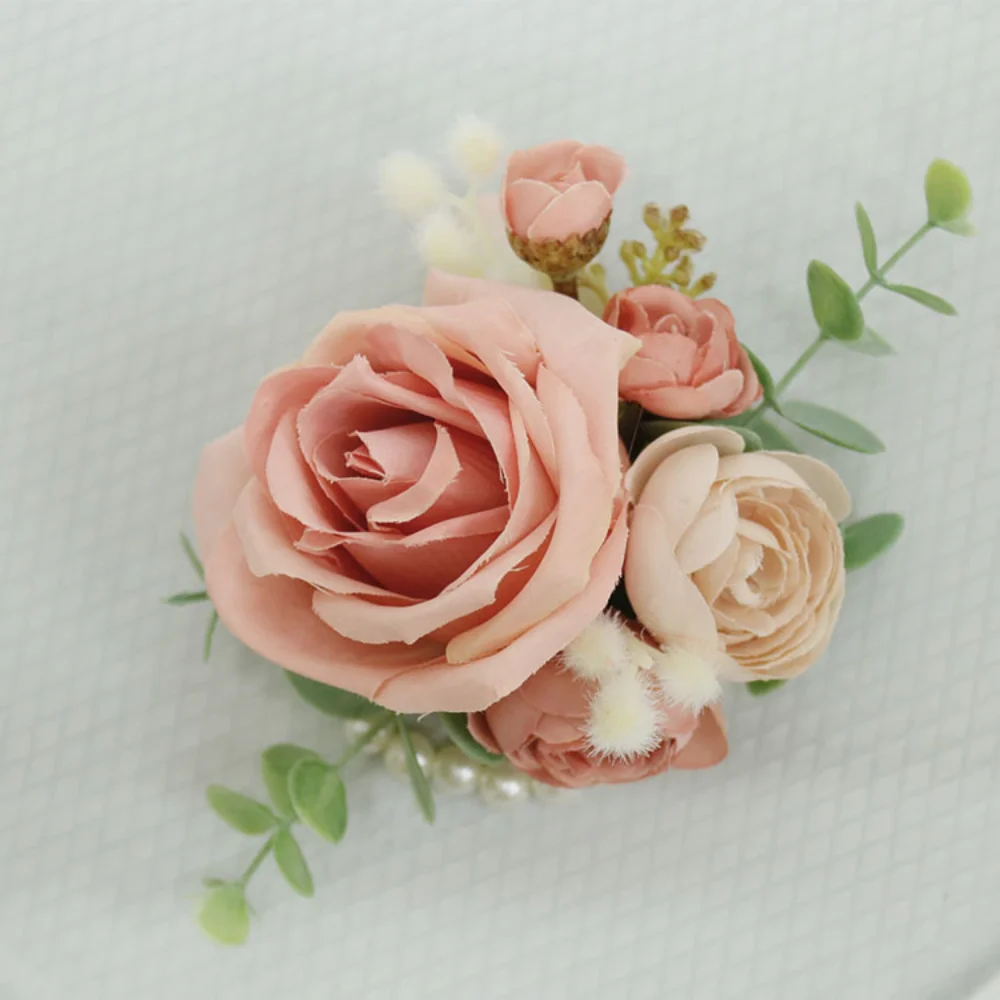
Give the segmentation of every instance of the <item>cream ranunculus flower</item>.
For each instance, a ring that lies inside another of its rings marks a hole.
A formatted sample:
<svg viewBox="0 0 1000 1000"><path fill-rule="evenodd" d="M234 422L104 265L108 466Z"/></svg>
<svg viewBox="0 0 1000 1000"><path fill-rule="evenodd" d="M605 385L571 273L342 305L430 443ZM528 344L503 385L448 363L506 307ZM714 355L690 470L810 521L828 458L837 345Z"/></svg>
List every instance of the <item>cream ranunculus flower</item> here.
<svg viewBox="0 0 1000 1000"><path fill-rule="evenodd" d="M850 511L850 495L835 472L816 458L784 452L743 453L743 440L736 432L719 426L691 426L672 431L653 442L638 458L625 479L635 505L625 565L625 588L639 620L667 652L673 647L704 654L727 680L780 679L794 677L816 661L827 647L842 603L845 585L842 538L837 525Z"/></svg>

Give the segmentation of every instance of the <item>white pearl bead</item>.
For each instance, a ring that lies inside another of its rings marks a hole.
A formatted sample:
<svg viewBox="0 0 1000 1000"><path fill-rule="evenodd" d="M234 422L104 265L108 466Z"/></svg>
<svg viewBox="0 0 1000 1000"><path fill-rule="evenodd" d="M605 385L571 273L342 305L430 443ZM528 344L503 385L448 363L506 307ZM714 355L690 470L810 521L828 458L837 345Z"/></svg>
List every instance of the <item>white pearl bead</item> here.
<svg viewBox="0 0 1000 1000"><path fill-rule="evenodd" d="M389 740L383 751L383 760L387 771L395 777L405 780L409 779L406 751L401 738L395 733ZM429 739L422 733L411 731L410 736L418 762L425 774L429 776L435 754L433 745Z"/></svg>
<svg viewBox="0 0 1000 1000"><path fill-rule="evenodd" d="M372 724L371 720L361 719L346 719L343 724L345 734L350 744L364 736L370 731ZM381 729L364 748L362 752L371 755L381 752L386 746L393 732L391 725Z"/></svg>
<svg viewBox="0 0 1000 1000"><path fill-rule="evenodd" d="M476 788L479 778L479 767L455 746L444 746L436 752L433 767L433 776L435 787L443 791L459 794L469 794Z"/></svg>
<svg viewBox="0 0 1000 1000"><path fill-rule="evenodd" d="M500 767L485 766L480 772L478 790L481 798L487 803L493 805L501 805L526 801L530 795L529 786L530 779L525 775Z"/></svg>

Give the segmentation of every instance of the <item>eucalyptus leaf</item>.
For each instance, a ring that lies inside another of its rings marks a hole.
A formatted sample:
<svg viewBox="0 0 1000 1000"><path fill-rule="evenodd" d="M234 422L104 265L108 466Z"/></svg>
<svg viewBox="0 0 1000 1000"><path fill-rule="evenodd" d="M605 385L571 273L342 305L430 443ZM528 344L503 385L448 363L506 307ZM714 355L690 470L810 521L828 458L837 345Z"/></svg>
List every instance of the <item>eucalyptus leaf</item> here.
<svg viewBox="0 0 1000 1000"><path fill-rule="evenodd" d="M217 888L217 887L228 884L226 880L214 877L207 877L202 879L202 885L207 889Z"/></svg>
<svg viewBox="0 0 1000 1000"><path fill-rule="evenodd" d="M831 443L847 449L867 454L879 453L885 451L885 445L877 436L860 423L845 415L817 404L799 401L790 401L784 404L782 415L791 422L802 429Z"/></svg>
<svg viewBox="0 0 1000 1000"><path fill-rule="evenodd" d="M859 201L855 207L856 220L861 240L864 262L869 275L875 277L878 269L877 256L877 244L873 227L867 212Z"/></svg>
<svg viewBox="0 0 1000 1000"><path fill-rule="evenodd" d="M885 284L886 289L895 293L906 297L940 314L951 316L957 315L957 309L950 303L941 297L922 289L912 286L897 284Z"/></svg>
<svg viewBox="0 0 1000 1000"><path fill-rule="evenodd" d="M772 680L760 680L748 682L746 686L750 694L756 697L762 696L770 693L788 682L784 679L776 679Z"/></svg>
<svg viewBox="0 0 1000 1000"><path fill-rule="evenodd" d="M974 224L966 219L958 219L950 222L939 224L939 228L953 234L965 237L971 237L977 235L977 230Z"/></svg>
<svg viewBox="0 0 1000 1000"><path fill-rule="evenodd" d="M767 366L756 354L744 345L742 345L756 373L763 392L764 400L772 407L780 413L780 406L778 400L774 378Z"/></svg>
<svg viewBox="0 0 1000 1000"><path fill-rule="evenodd" d="M896 353L892 345L871 328L867 326L860 340L846 342L841 342L844 347L856 352L873 357L883 357L890 356Z"/></svg>
<svg viewBox="0 0 1000 1000"><path fill-rule="evenodd" d="M438 712L437 715L452 742L469 758L478 762L493 765L505 761L505 756L493 753L481 746L469 732L466 714L460 713Z"/></svg>
<svg viewBox="0 0 1000 1000"><path fill-rule="evenodd" d="M164 603L173 606L180 606L207 601L209 598L207 591L202 590L198 591L187 591L179 592L162 599Z"/></svg>
<svg viewBox="0 0 1000 1000"><path fill-rule="evenodd" d="M857 340L864 332L864 319L860 304L847 282L829 266L814 259L809 265L807 272L807 285L814 318L824 336L842 341Z"/></svg>
<svg viewBox="0 0 1000 1000"><path fill-rule="evenodd" d="M299 760L308 758L319 759L317 754L307 748L287 743L271 745L261 754L261 767L263 782L274 805L280 814L290 818L296 815L288 787L288 778L292 769Z"/></svg>
<svg viewBox="0 0 1000 1000"><path fill-rule="evenodd" d="M748 427L732 424L734 425L725 425L728 429L737 433L743 438L746 452L753 452L763 450L765 446L761 437L756 430Z"/></svg>
<svg viewBox="0 0 1000 1000"><path fill-rule="evenodd" d="M208 785L206 792L206 797L211 808L228 824L239 832L249 835L261 834L273 828L278 820L267 806L247 796L219 785Z"/></svg>
<svg viewBox="0 0 1000 1000"><path fill-rule="evenodd" d="M304 757L293 766L289 774L288 787L292 804L299 819L326 840L336 843L342 839L346 831L348 819L346 790L337 770L320 759Z"/></svg>
<svg viewBox="0 0 1000 1000"><path fill-rule="evenodd" d="M772 451L783 451L797 453L801 453L801 449L779 428L771 422L765 419L755 421L754 429L761 440L765 450Z"/></svg>
<svg viewBox="0 0 1000 1000"><path fill-rule="evenodd" d="M335 717L356 719L369 718L382 714L385 710L362 696L328 685L323 684L290 671L286 671L287 678L299 696L313 707L324 713Z"/></svg>
<svg viewBox="0 0 1000 1000"><path fill-rule="evenodd" d="M213 609L206 627L205 635L203 645L203 660L207 662L210 658L214 636L216 630L220 619L217 611Z"/></svg>
<svg viewBox="0 0 1000 1000"><path fill-rule="evenodd" d="M204 568L202 562L198 556L194 546L185 532L181 531L179 535L181 546L192 567L199 578L204 579Z"/></svg>
<svg viewBox="0 0 1000 1000"><path fill-rule="evenodd" d="M415 797L423 815L428 823L434 822L436 812L433 794L428 778L420 764L413 745L408 728L403 718L397 715L396 724L405 753L408 773Z"/></svg>
<svg viewBox="0 0 1000 1000"><path fill-rule="evenodd" d="M225 883L209 890L203 899L198 916L199 925L208 936L218 943L226 945L241 945L246 941L249 931L249 912L243 888L239 883Z"/></svg>
<svg viewBox="0 0 1000 1000"><path fill-rule="evenodd" d="M314 896L314 883L309 867L298 843L289 830L283 829L274 836L273 851L275 860L280 872L291 887L302 896L309 897Z"/></svg>
<svg viewBox="0 0 1000 1000"><path fill-rule="evenodd" d="M862 567L878 558L892 547L899 538L904 528L904 520L901 515L894 513L881 513L846 526L843 530L844 558L845 569L850 570Z"/></svg>
<svg viewBox="0 0 1000 1000"><path fill-rule="evenodd" d="M972 203L972 192L970 183L962 170L955 165L943 159L935 159L930 165L925 176L925 194L928 212L928 222L938 226L961 219L968 213Z"/></svg>

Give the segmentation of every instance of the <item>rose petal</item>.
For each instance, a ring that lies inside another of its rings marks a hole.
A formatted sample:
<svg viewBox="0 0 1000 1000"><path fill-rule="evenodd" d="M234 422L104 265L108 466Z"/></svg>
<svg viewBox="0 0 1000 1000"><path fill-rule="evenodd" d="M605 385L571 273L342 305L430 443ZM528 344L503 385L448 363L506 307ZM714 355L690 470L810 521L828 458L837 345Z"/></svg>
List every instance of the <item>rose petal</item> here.
<svg viewBox="0 0 1000 1000"><path fill-rule="evenodd" d="M699 420L719 415L739 397L743 389L744 380L741 372L731 369L699 386L680 386L631 390L629 395L652 413L675 420Z"/></svg>
<svg viewBox="0 0 1000 1000"><path fill-rule="evenodd" d="M725 722L721 707L717 703L706 707L700 715L698 727L682 750L677 753L672 762L673 767L681 769L702 769L716 765L724 759L728 752L728 745Z"/></svg>
<svg viewBox="0 0 1000 1000"><path fill-rule="evenodd" d="M557 197L537 215L525 234L529 240L540 241L549 239L564 240L572 235L583 235L601 226L611 212L613 205L612 199L605 187L598 181L587 181L571 187Z"/></svg>
<svg viewBox="0 0 1000 1000"><path fill-rule="evenodd" d="M656 439L642 451L625 476L625 487L633 499L638 499L653 473L667 457L682 449L698 444L711 444L721 456L741 453L745 447L743 438L732 429L716 426L690 426L676 429Z"/></svg>
<svg viewBox="0 0 1000 1000"><path fill-rule="evenodd" d="M597 180L602 184L610 195L614 195L623 182L628 172L626 162L622 156L607 147L596 145L586 145L577 152L577 159L587 179Z"/></svg>
<svg viewBox="0 0 1000 1000"><path fill-rule="evenodd" d="M243 427L239 427L205 446L202 452L193 490L193 513L197 546L203 562L207 560L216 541L230 521L232 513L240 494L252 477L252 471L245 452Z"/></svg>
<svg viewBox="0 0 1000 1000"><path fill-rule="evenodd" d="M529 228L545 208L559 196L559 190L548 183L530 178L515 180L505 186L503 194L504 200L504 214L508 227L519 236L526 238Z"/></svg>
<svg viewBox="0 0 1000 1000"><path fill-rule="evenodd" d="M552 180L570 170L577 160L577 156L584 144L571 140L557 140L524 150L514 150L508 158L504 185L522 178L535 178L543 180Z"/></svg>

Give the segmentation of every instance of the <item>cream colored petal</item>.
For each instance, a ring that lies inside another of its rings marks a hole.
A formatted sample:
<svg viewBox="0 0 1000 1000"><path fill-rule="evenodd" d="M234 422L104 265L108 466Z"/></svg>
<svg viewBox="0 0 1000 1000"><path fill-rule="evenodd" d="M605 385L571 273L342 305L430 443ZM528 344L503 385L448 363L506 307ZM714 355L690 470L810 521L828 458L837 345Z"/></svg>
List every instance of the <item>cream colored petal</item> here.
<svg viewBox="0 0 1000 1000"><path fill-rule="evenodd" d="M668 455L653 472L640 496L639 503L656 509L661 516L668 550L672 553L680 538L695 521L709 496L719 463L719 456L715 446L707 443L694 445Z"/></svg>
<svg viewBox="0 0 1000 1000"><path fill-rule="evenodd" d="M775 482L802 488L808 488L807 482L783 460L765 452L734 455L721 459L719 469L719 480L755 479Z"/></svg>
<svg viewBox="0 0 1000 1000"><path fill-rule="evenodd" d="M852 505L851 497L843 482L833 469L819 460L810 456L787 452L770 452L794 470L825 503L835 521L840 522L850 515Z"/></svg>
<svg viewBox="0 0 1000 1000"><path fill-rule="evenodd" d="M658 466L669 456L678 451L697 444L712 444L721 456L740 454L744 447L743 437L728 428L712 425L699 425L678 428L658 438L642 451L627 474L625 480L626 489L636 500Z"/></svg>
<svg viewBox="0 0 1000 1000"><path fill-rule="evenodd" d="M736 500L731 494L721 494L714 504L710 501L680 539L675 550L676 557L682 571L691 574L711 564L725 552L735 537L739 518Z"/></svg>

